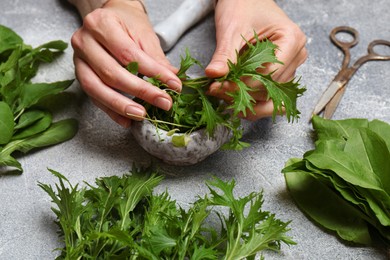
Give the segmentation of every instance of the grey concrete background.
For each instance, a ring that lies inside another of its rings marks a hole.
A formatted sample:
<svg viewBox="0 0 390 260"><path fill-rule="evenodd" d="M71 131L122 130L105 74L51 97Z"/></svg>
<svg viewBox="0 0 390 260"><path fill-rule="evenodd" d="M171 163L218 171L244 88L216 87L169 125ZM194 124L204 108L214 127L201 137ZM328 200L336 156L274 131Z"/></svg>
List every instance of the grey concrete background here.
<svg viewBox="0 0 390 260"><path fill-rule="evenodd" d="M356 247L344 244L331 234L325 232L309 221L292 202L286 190L283 176L280 172L287 160L292 157L301 157L304 152L312 148L311 127L307 122L314 106L320 95L339 70L343 55L329 40L328 35L333 27L341 25L353 26L361 33L361 43L353 49L352 56L365 54L368 42L380 38L390 40L390 2L386 0L325 0L279 0L278 3L292 19L298 23L307 35L308 61L298 69L297 75L302 76L301 83L307 87L307 91L299 101L302 117L298 123L290 124L280 117L274 125L268 118L249 125L245 139L253 145L242 152L223 151L218 152L196 166L188 167L165 167L169 174L158 189L168 189L172 196L184 207L193 201L196 196L208 192L203 182L214 175L226 180L235 178L237 183L237 196L264 189L265 200L264 209L272 211L283 220L292 220L290 234L298 244L290 247L283 246L280 254L266 253L266 259L385 259L385 254L372 248ZM37 186L37 182L54 183L55 179L49 173L47 168L52 168L64 174L74 183L85 181L92 183L96 177L124 174L130 170L133 162L145 165L155 161L134 142L129 131L116 125L102 112L93 106L81 91L76 81L70 90L73 96L69 101L69 107L57 115L57 119L65 117L76 117L80 123L80 130L76 137L68 142L29 154L19 158L26 172L19 176L0 176L0 259L54 259L57 254L53 249L62 245L58 239L49 197ZM72 34L80 25L81 21L73 8L59 0L0 0L0 23L12 28L23 37L26 43L36 46L50 40L61 39L69 42ZM364 65L352 79L334 118L338 119L355 117L376 118L390 122L390 62L372 62ZM187 33L167 55L176 66L185 48L189 48L194 56L205 64L210 60L215 46L213 17L210 15ZM64 55L51 65L42 67L36 81L50 81L73 78L72 49L68 48ZM174 11L180 0L147 0L147 5L152 23L157 23Z"/></svg>

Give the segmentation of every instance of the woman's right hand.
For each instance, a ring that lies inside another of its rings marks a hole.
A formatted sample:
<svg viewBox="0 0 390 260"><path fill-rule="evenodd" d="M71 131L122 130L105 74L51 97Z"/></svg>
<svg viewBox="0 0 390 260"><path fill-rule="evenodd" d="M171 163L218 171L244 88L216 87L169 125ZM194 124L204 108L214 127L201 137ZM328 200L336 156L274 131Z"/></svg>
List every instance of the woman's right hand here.
<svg viewBox="0 0 390 260"><path fill-rule="evenodd" d="M131 62L138 62L138 72L146 76L157 76L172 89L181 92L181 81L176 75L177 69L170 64L160 46L159 40L154 31L141 3L137 1L119 0L109 0L103 7L95 10L85 16L83 26L74 33L71 41L74 52L74 60L76 76L82 88L92 99L95 104L104 111L116 122L125 127L130 126L131 119L140 120L145 116L146 112L143 106L137 103L125 94L140 98L153 105L168 111L172 105L172 100L166 92L128 72L125 67Z"/></svg>

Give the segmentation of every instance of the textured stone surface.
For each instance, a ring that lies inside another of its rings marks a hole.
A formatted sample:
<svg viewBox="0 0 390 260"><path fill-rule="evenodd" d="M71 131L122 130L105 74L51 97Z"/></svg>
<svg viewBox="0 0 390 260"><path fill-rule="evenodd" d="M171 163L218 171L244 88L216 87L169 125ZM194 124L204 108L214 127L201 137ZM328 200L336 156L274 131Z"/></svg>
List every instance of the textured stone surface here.
<svg viewBox="0 0 390 260"><path fill-rule="evenodd" d="M181 133L170 133L164 130L158 128L153 124L146 120L142 121L132 123L131 131L135 140L145 150L152 155L160 159L167 164L179 166L193 165L200 162L218 150L222 145L228 141L231 136L229 130L225 127L220 125L215 129L214 136L210 137L205 129L200 129L189 134Z"/></svg>
<svg viewBox="0 0 390 260"><path fill-rule="evenodd" d="M343 55L330 41L328 35L334 26L347 25L356 28L360 33L361 43L352 49L352 57L364 54L369 41L381 38L390 40L390 16L388 0L368 1L324 0L279 0L278 2L291 18L299 24L308 37L307 45L309 57L306 63L299 68L297 75L302 76L301 83L309 89L300 100L298 105L302 113L302 118L298 123L290 124L283 118L278 118L275 124L268 118L248 125L244 139L253 146L241 152L219 151L197 165L186 167L163 166L170 173L156 192L168 189L174 199L184 206L194 201L195 197L208 192L204 182L214 175L226 180L235 178L237 183L237 195L244 195L252 191L264 189L265 209L275 212L278 217L284 220L292 220L290 234L298 244L290 247L283 246L281 253L265 253L266 259L386 259L384 254L372 248L355 247L344 244L331 234L325 232L307 219L292 202L286 190L283 176L280 172L287 160L292 157L301 157L304 152L312 148L312 130L308 120L318 98L339 70ZM129 130L123 129L115 124L102 112L93 106L75 83L71 88L70 108L58 114L58 118L73 116L80 120L79 134L69 142L19 157L25 171L21 176L0 176L0 259L53 259L57 254L53 249L62 245L57 237L50 199L37 185L37 181L53 184L55 180L46 169L52 168L66 175L72 183L86 181L91 183L98 177L123 174L129 170L134 162L146 165L156 161L135 142ZM26 42L34 46L50 40L61 39L68 41L81 22L73 8L58 0L0 0L0 24L11 27L23 37ZM362 117L372 119L376 118L390 122L390 62L371 62L364 65L353 77L335 115L335 119ZM185 48L189 48L194 56L206 65L210 59L215 46L213 17L210 15L187 33L167 55L174 65L178 65ZM63 56L50 66L44 66L35 80L51 81L73 77L72 51L70 47ZM181 0L147 0L147 5L152 23L156 24L174 11Z"/></svg>

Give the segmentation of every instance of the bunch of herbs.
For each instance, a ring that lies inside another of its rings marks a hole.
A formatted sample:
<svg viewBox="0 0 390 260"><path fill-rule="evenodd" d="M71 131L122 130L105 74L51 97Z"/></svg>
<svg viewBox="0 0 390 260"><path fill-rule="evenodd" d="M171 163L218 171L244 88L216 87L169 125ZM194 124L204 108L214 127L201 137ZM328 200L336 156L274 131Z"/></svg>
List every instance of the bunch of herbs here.
<svg viewBox="0 0 390 260"><path fill-rule="evenodd" d="M289 191L300 208L312 219L325 228L336 232L338 236L344 240L365 245L372 245L379 237L385 244L390 245L390 125L380 120L369 121L365 119L328 120L315 116L312 122L318 138L314 150L306 152L302 159L291 159L283 170Z"/></svg>
<svg viewBox="0 0 390 260"><path fill-rule="evenodd" d="M172 199L167 191L155 195L153 189L162 182L163 176L154 171L133 168L130 174L126 174L121 177L113 176L96 179L95 186L86 183L85 187L73 186L61 173L50 170L59 180L54 189L51 185L40 183L40 187L49 194L56 207L52 208L56 216L64 246L58 259L197 259L254 259L255 255L266 249L279 251L282 243L289 245L295 244L287 234L289 222L283 222L276 218L274 214L262 210L263 192L253 192L244 197L238 198L234 196L235 181L225 182L216 178L206 183L210 193L198 198L186 211ZM220 226L216 227L208 224L211 216L219 220Z"/></svg>
<svg viewBox="0 0 390 260"><path fill-rule="evenodd" d="M146 79L155 86L165 90L170 94L173 100L173 106L171 110L165 111L139 100L147 109L147 119L155 123L156 127L168 131L178 131L182 133L188 133L201 128L206 128L208 134L212 137L217 125L222 125L228 128L232 134L230 141L222 148L239 150L248 147L247 143L241 141L243 131L239 114L245 116L249 113L255 113L253 106L257 103L251 94L260 90L248 86L243 78L249 78L253 81L261 83L267 91L268 95L267 99L271 99L274 106L273 121L277 114L286 115L288 122L298 120L300 113L297 107L297 100L304 92L306 88L301 88L298 80L293 79L289 82L281 83L272 79L273 72L264 75L258 71L268 63L281 63L275 56L276 45L268 40L260 40L256 35L254 43L247 41L245 50L237 54L237 63L228 61L229 71L227 75L217 78L209 78L205 76L191 79L186 72L194 65L202 66L200 62L193 58L187 50L184 59L182 56L178 77L182 80L183 90L181 94L169 89L158 77ZM214 82L222 83L226 81L234 83L238 87L226 94L232 98L229 104L207 94L209 86ZM135 73L134 64L130 64L129 71Z"/></svg>
<svg viewBox="0 0 390 260"><path fill-rule="evenodd" d="M77 131L77 121L73 119L67 119L56 122L53 122L52 113L47 109L39 105L42 100L57 94L65 90L72 84L73 80L58 81L51 83L32 83L31 80L37 73L41 62L50 63L61 53L67 48L67 44L59 40L46 43L35 48L25 44L22 38L9 28L0 25L0 166L9 166L14 167L20 172L23 170L21 165L11 154L17 151L25 153L32 149L56 144L67 140L73 137Z"/></svg>

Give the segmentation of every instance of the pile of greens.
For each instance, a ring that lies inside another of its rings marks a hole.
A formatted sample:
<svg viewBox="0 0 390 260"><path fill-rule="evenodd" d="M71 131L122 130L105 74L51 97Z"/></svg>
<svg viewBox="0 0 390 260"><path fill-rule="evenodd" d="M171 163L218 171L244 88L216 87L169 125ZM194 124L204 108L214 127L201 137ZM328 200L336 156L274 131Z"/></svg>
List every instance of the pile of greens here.
<svg viewBox="0 0 390 260"><path fill-rule="evenodd" d="M49 194L56 207L51 209L56 214L61 236L65 244L58 259L206 259L254 259L256 254L266 249L279 251L282 242L288 245L296 244L286 234L288 224L277 219L274 214L260 210L264 200L262 192L253 192L243 198L235 198L234 193L235 181L225 182L216 178L208 182L209 194L199 198L186 210L177 205L170 197L167 191L155 195L152 190L162 181L162 176L154 171L133 169L131 173L121 177L113 176L96 179L95 186L86 183L86 187L73 186L64 176L57 172L51 171L59 180L54 189L50 185L39 183L40 187ZM212 216L221 222L219 228L207 225Z"/></svg>
<svg viewBox="0 0 390 260"><path fill-rule="evenodd" d="M376 244L378 238L388 246L390 245L390 125L382 121L362 119L328 120L315 116L312 122L318 137L315 149L304 154L303 159L291 159L283 170L289 191L300 208L312 219L327 229L337 232L338 236L345 240L360 244L369 245Z"/></svg>
<svg viewBox="0 0 390 260"><path fill-rule="evenodd" d="M9 28L0 25L0 166L10 166L22 171L21 165L11 154L16 151L26 153L32 149L55 144L65 141L73 137L77 131L77 121L73 119L67 119L53 123L52 114L49 110L40 106L40 102L44 99L59 93L66 89L72 84L73 80L68 80L49 83L32 83L31 80L37 73L40 63L50 63L62 52L67 48L67 44L62 41L52 41L34 48L28 45L24 44L22 38Z"/></svg>
<svg viewBox="0 0 390 260"><path fill-rule="evenodd" d="M300 88L299 82L294 80L284 83L277 82L272 79L273 72L265 75L258 72L258 68L263 68L268 63L281 63L275 56L276 45L267 40L260 41L256 35L254 43L247 42L245 51L237 54L237 63L228 61L229 73L221 78L210 78L206 77L190 78L186 72L194 65L203 66L186 51L186 57L182 57L178 77L182 80L183 90L181 94L170 89L156 77L146 79L152 84L167 91L173 99L173 108L169 111L165 111L140 100L137 100L147 108L148 119L155 123L158 128L168 131L176 130L182 133L189 133L197 129L206 128L209 136L213 136L216 126L220 124L231 130L233 138L222 148L239 150L249 145L240 141L242 134L242 129L239 114L255 113L253 107L256 102L250 94L260 90L252 88L245 83L244 78L249 78L262 84L268 92L268 99L272 99L274 105L273 120L277 114L286 114L288 122L298 119L300 113L296 106L297 98L304 93L305 88ZM225 81L234 82L237 86L236 90L227 93L233 100L228 104L206 94L209 87L213 82L223 82ZM133 73L137 72L136 65L132 62L127 69Z"/></svg>

